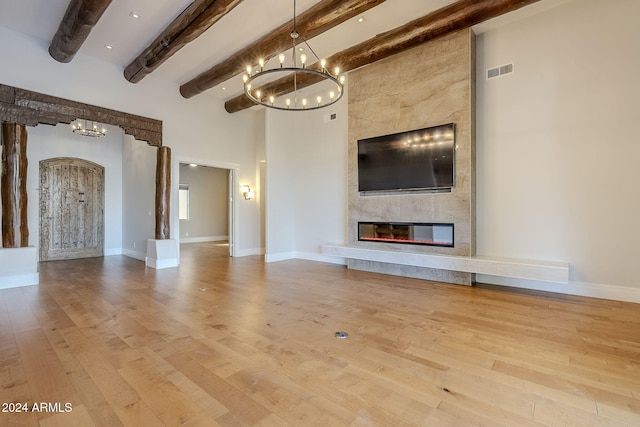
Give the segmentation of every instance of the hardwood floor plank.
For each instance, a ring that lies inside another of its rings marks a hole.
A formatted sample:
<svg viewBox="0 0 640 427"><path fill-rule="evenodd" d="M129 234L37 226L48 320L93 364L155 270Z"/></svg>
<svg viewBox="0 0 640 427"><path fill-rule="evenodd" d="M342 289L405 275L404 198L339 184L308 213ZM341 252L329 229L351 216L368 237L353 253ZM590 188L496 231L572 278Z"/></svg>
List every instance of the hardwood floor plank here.
<svg viewBox="0 0 640 427"><path fill-rule="evenodd" d="M201 242L182 246L180 268L161 270L148 269L139 261L120 256L41 264L39 286L0 290L0 398L4 401L72 401L72 413L0 414L0 425L55 426L91 425L100 426L423 426L640 426L640 305L488 286L466 287L351 270L339 266L299 260L265 264L260 257L229 258L225 246ZM345 341L334 337L336 331L348 331Z"/></svg>

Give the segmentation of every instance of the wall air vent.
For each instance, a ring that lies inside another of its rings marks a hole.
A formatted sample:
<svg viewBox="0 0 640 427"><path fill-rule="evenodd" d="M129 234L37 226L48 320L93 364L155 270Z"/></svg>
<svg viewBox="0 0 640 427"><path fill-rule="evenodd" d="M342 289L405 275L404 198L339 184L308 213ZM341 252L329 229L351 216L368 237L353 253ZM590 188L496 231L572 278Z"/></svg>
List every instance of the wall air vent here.
<svg viewBox="0 0 640 427"><path fill-rule="evenodd" d="M509 63L509 64L502 65L494 68L487 69L487 79L491 79L499 77L513 72L514 67L513 63Z"/></svg>
<svg viewBox="0 0 640 427"><path fill-rule="evenodd" d="M325 115L324 118L324 122L326 123L330 123L328 122L333 121L337 119L337 113L333 112L335 113L330 113Z"/></svg>

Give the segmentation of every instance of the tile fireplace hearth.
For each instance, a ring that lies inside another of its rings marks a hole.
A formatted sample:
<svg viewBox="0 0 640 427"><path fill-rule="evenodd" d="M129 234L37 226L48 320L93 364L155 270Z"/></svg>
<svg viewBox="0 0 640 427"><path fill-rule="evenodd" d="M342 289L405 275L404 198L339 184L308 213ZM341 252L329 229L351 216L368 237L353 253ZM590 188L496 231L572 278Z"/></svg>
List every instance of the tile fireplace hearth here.
<svg viewBox="0 0 640 427"><path fill-rule="evenodd" d="M358 222L358 241L365 241L410 244L431 246L450 247L454 247L454 224L450 223L412 223L390 222Z"/></svg>

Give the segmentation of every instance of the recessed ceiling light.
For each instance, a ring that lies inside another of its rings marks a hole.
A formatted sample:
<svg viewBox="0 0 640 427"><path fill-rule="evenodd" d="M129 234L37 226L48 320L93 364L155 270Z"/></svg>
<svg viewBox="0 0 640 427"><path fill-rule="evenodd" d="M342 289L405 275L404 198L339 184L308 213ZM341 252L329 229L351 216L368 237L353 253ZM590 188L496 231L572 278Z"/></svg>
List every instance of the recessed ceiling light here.
<svg viewBox="0 0 640 427"><path fill-rule="evenodd" d="M299 47L298 49L301 53L302 51L303 53L304 49L303 47Z"/></svg>
<svg viewBox="0 0 640 427"><path fill-rule="evenodd" d="M224 87L220 88L224 91L226 91L226 87Z"/></svg>
<svg viewBox="0 0 640 427"><path fill-rule="evenodd" d="M105 49L109 50L113 49L113 46L109 44L105 44L104 47Z"/></svg>
<svg viewBox="0 0 640 427"><path fill-rule="evenodd" d="M131 12L130 12L129 16L134 19L136 19L136 20L141 18L141 16L137 13L133 11Z"/></svg>
<svg viewBox="0 0 640 427"><path fill-rule="evenodd" d="M360 23L364 22L366 20L362 17L361 17L356 20Z"/></svg>

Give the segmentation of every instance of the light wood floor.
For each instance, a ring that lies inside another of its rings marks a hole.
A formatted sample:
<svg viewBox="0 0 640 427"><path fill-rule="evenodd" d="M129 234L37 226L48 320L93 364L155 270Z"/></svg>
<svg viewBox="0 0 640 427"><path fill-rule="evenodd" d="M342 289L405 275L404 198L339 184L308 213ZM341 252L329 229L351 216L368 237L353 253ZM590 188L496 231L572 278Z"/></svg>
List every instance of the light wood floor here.
<svg viewBox="0 0 640 427"><path fill-rule="evenodd" d="M328 426L603 426L640 425L640 305L578 297L510 292L489 288L469 288L347 270L343 267L298 260L264 265L260 257L227 258L226 247L192 243L182 247L182 265L177 269L147 270L142 262L121 256L41 264L41 285L0 291L0 401L32 404L49 403L55 412L0 413L0 426ZM334 338L335 331L349 332L348 340ZM63 412L68 402L72 412Z"/></svg>

